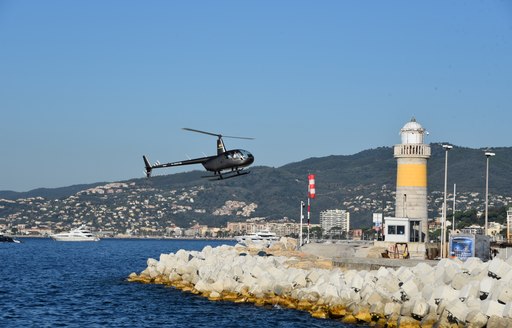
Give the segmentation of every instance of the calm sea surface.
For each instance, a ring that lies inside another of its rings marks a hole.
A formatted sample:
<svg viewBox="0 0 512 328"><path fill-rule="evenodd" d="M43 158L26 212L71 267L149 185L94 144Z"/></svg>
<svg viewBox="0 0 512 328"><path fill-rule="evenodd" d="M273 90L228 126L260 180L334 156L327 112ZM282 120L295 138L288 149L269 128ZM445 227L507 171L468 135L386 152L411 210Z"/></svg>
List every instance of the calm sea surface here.
<svg viewBox="0 0 512 328"><path fill-rule="evenodd" d="M337 321L313 319L308 313L286 309L267 307L257 307L251 304L236 304L228 302L212 302L198 296L160 285L148 285L125 282L131 272L139 273L144 269L148 258L158 259L161 253L175 252L180 249L191 250L202 250L206 245L217 246L223 244L234 245L229 241L148 240L126 240L104 239L99 242L89 243L57 242L50 239L26 238L20 244L0 243L0 327L154 327L158 326L173 327L246 327L250 328L285 327L350 327Z"/></svg>

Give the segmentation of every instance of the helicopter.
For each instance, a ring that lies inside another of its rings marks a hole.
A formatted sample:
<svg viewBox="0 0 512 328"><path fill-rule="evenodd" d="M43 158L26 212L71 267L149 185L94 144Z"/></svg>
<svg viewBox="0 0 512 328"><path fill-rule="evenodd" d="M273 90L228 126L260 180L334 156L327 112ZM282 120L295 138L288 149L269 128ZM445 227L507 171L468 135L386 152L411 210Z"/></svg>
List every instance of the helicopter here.
<svg viewBox="0 0 512 328"><path fill-rule="evenodd" d="M222 179L250 173L245 168L251 165L254 161L254 156L249 152L242 149L226 150L224 143L222 138L232 138L252 140L255 138L253 138L230 136L226 136L209 132L188 128L182 128L185 130L200 133L217 137L217 155L208 156L180 161L161 164L157 162L153 165L151 165L147 157L143 154L143 158L145 165L145 173L147 178L151 177L151 174L153 169L170 167L197 164L202 164L206 170L214 173L215 178L218 174L218 179Z"/></svg>

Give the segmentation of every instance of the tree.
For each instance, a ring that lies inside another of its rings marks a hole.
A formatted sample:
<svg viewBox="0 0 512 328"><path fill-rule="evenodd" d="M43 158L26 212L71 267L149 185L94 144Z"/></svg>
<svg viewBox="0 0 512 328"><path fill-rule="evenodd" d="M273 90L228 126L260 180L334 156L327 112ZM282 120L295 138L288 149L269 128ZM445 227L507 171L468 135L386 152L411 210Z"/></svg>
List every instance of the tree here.
<svg viewBox="0 0 512 328"><path fill-rule="evenodd" d="M314 236L315 239L321 239L322 237L322 228L320 227L314 227L310 229L310 233Z"/></svg>
<svg viewBox="0 0 512 328"><path fill-rule="evenodd" d="M339 237L337 238L342 239L342 232L343 232L341 227L337 226L334 226L336 227L332 227L329 231L329 235L330 233L331 238L336 239L336 237Z"/></svg>

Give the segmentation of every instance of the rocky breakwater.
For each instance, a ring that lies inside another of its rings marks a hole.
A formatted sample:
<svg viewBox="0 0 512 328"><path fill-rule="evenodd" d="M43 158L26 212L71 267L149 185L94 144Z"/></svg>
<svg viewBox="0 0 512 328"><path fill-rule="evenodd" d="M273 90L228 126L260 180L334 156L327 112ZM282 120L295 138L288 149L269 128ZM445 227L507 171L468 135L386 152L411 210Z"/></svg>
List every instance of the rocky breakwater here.
<svg viewBox="0 0 512 328"><path fill-rule="evenodd" d="M239 302L251 302L257 305L269 305L309 311L313 317L337 319L347 323L358 323L379 327L512 327L512 263L497 259L485 263L474 257L464 262L446 259L439 261L436 267L421 263L413 267L401 267L397 269L382 267L377 270L367 271L343 270L327 265L325 260L309 257L304 254L289 250L282 243L277 248L265 250L235 246L206 247L201 251L180 250L176 253L162 254L159 259L148 259L147 268L139 274L132 273L127 280L135 282L165 284L206 297L213 301L220 300Z"/></svg>

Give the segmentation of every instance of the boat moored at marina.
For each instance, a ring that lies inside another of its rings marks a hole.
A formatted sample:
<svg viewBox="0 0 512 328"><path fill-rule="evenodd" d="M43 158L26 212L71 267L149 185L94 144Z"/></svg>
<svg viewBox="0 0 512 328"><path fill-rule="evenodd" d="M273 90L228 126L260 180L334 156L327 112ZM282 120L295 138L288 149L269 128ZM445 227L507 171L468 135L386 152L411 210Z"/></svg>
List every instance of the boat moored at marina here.
<svg viewBox="0 0 512 328"><path fill-rule="evenodd" d="M248 234L236 237L236 241L242 245L246 245L250 243L270 245L275 242L279 240L279 238L275 233L271 232L268 230L263 230L253 233L248 233Z"/></svg>
<svg viewBox="0 0 512 328"><path fill-rule="evenodd" d="M56 241L99 241L100 239L84 226L83 225L78 228L74 229L73 229L68 232L64 232L56 234L50 235L51 238Z"/></svg>
<svg viewBox="0 0 512 328"><path fill-rule="evenodd" d="M0 233L0 242L7 242L20 243L20 241L12 237L4 235L5 234Z"/></svg>

